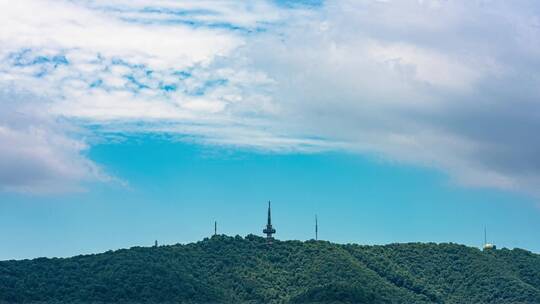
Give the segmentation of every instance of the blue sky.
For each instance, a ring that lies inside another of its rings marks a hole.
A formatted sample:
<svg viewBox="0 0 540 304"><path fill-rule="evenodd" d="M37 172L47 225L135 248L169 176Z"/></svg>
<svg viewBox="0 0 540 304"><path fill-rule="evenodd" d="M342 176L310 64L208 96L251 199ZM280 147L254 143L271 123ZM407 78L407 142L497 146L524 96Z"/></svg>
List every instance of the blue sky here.
<svg viewBox="0 0 540 304"><path fill-rule="evenodd" d="M144 1L61 1L27 0L16 3L0 2L0 148L0 241L7 246L0 251L0 259L72 255L152 243L156 239L163 243L190 242L208 236L216 219L223 234L261 233L266 200L274 201L277 236L284 239L310 239L313 235L313 216L319 213L321 237L330 241L375 244L415 241L456 242L478 247L482 241L484 225L488 227L489 238L500 246L540 250L535 234L540 224L540 142L536 133L540 126L540 6L534 1L451 1L429 0L379 1Z"/></svg>
<svg viewBox="0 0 540 304"><path fill-rule="evenodd" d="M462 188L449 183L447 177L436 171L398 165L345 153L287 154L273 154L219 148L146 137L135 137L118 143L108 143L95 146L90 151L90 158L106 166L110 172L129 179L129 186L101 184L87 185L86 192L42 195L3 194L0 214L2 251L0 258L5 259L44 256L68 256L134 246L150 246L155 239L164 244L185 243L199 240L213 234L213 221L217 219L219 232L231 235L261 234L265 221L267 200L273 200L273 218L278 238L307 240L314 237L314 215L319 214L319 238L341 243L382 244L397 242L456 242L479 247L483 241L483 226L488 227L489 239L501 246L526 248L538 252L540 248L536 241L540 211L533 200L505 192Z"/></svg>

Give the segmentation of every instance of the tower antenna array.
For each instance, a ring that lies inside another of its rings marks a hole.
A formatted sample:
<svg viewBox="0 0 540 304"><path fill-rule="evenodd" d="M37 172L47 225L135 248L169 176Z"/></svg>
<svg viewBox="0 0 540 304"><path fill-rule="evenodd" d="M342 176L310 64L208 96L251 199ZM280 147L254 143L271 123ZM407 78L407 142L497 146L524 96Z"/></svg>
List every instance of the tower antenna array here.
<svg viewBox="0 0 540 304"><path fill-rule="evenodd" d="M271 244L273 239L272 234L275 234L276 232L276 231L273 227L271 221L271 204L269 200L268 205L268 207L267 224L265 229L263 229L263 233L267 235L266 236L268 244Z"/></svg>

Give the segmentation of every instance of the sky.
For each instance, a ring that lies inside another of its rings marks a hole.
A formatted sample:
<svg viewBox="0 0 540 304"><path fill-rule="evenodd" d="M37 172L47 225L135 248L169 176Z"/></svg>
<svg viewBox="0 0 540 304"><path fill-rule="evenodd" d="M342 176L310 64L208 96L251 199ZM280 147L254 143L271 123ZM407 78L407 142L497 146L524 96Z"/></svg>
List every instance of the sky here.
<svg viewBox="0 0 540 304"><path fill-rule="evenodd" d="M0 0L0 239L0 259L70 256L136 246L193 242L212 235L215 220L220 233L232 235L262 234L268 199L272 201L277 239L313 239L315 214L319 215L319 238L340 243L383 244L398 242L453 242L479 247L483 242L483 229L487 227L489 241L506 248L520 247L540 253L540 139L540 5L535 1L471 0L467 1L433 0L250 1L94 0Z"/></svg>

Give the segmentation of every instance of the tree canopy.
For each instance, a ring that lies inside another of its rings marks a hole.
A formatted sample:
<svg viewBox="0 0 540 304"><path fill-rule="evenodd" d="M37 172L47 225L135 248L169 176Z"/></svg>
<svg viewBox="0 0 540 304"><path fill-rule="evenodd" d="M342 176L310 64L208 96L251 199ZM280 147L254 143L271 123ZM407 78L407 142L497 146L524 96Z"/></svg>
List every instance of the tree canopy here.
<svg viewBox="0 0 540 304"><path fill-rule="evenodd" d="M76 256L69 258L39 258L31 260L0 261L0 303L46 302L51 303L285 303L540 303L540 255L519 249L505 249L482 252L478 249L456 244L413 243L378 246L344 245L321 241L274 241L272 245L267 245L265 239L252 235L243 238L220 235L195 243L153 247L136 247L97 254Z"/></svg>

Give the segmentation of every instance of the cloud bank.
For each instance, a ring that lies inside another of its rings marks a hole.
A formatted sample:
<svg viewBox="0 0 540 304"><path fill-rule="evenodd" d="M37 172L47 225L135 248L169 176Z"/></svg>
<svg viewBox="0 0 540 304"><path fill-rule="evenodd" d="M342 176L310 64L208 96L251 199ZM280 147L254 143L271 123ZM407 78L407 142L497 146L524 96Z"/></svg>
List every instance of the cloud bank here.
<svg viewBox="0 0 540 304"><path fill-rule="evenodd" d="M94 132L140 132L180 134L209 144L229 145L268 151L289 151L312 152L338 150L366 154L387 160L438 168L463 185L513 190L536 195L540 195L540 142L536 133L540 128L540 7L535 1L444 1L440 0L291 2L287 1L112 1L0 1L0 89L12 92L0 96L2 104L27 93L47 102L34 102L32 107L47 118L29 117L27 125L39 125L42 133L59 139L44 141L35 129L15 127L21 120L7 107L2 110L0 130L3 155L18 155L18 138L46 150L67 147L59 153L38 152L25 157L36 162L36 176L8 177L16 170L3 161L0 166L2 187L34 188L33 178L54 182L47 174L75 182L102 175L84 155L87 145L81 137L50 126L60 120L74 126L94 126ZM67 159L76 171L68 172L43 160L55 161L51 154L60 159Z"/></svg>
<svg viewBox="0 0 540 304"><path fill-rule="evenodd" d="M113 181L99 166L83 156L88 147L80 138L80 131L71 126L54 120L46 113L40 111L44 101L34 96L30 96L23 92L5 91L0 91L0 100L2 100L2 108L0 115L0 191L42 193L51 193L79 191L84 191L79 183L87 181ZM78 133L79 135L74 135L70 133Z"/></svg>

